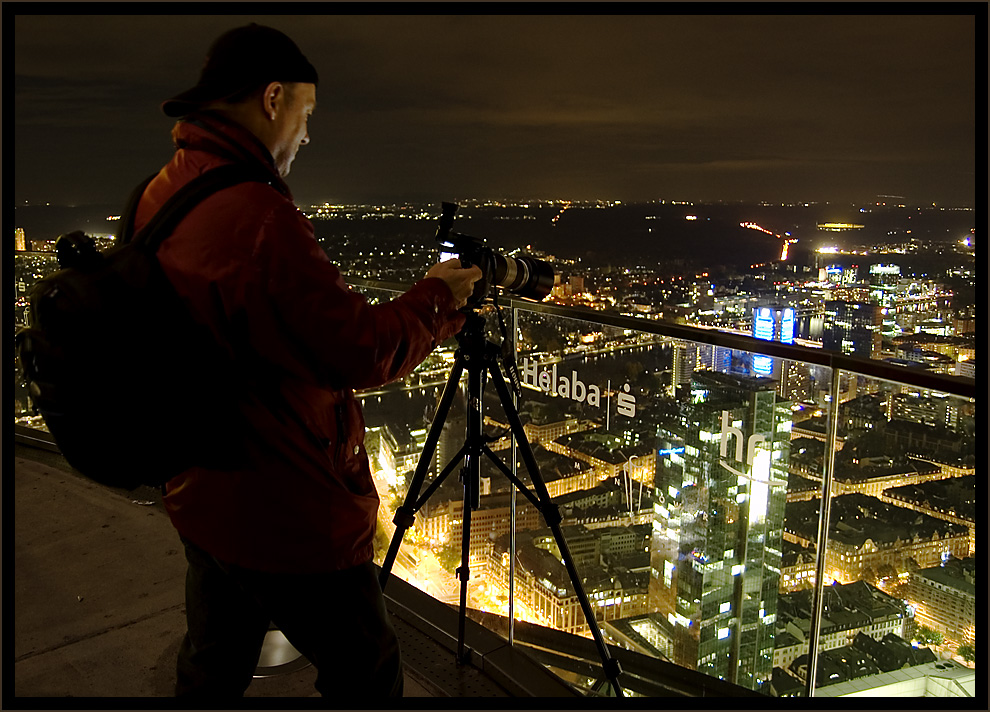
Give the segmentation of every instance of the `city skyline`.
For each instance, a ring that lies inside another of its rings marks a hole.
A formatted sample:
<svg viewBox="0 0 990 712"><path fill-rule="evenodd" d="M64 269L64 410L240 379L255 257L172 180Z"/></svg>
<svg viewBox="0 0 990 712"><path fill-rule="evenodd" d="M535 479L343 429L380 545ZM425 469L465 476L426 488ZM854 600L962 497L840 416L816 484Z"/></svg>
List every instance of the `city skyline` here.
<svg viewBox="0 0 990 712"><path fill-rule="evenodd" d="M975 15L776 16L702 16L524 15L497 16L7 15L14 26L14 201L73 204L120 201L135 183L169 159L171 120L159 113L160 101L195 83L207 46L222 31L254 20L287 31L320 70L319 107L311 122L312 144L303 148L288 180L299 203L535 196L564 199L862 201L880 194L901 195L911 202L970 205L975 201Z"/></svg>

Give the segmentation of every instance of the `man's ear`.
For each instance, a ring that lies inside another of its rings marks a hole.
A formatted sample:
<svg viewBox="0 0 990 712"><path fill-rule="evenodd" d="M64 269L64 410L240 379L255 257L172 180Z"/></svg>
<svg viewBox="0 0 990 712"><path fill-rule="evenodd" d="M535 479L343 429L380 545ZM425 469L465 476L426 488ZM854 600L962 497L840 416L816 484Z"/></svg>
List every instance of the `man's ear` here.
<svg viewBox="0 0 990 712"><path fill-rule="evenodd" d="M285 93L285 86L280 82L273 82L266 86L262 95L263 109L266 116L269 120L274 120L279 112L284 101Z"/></svg>

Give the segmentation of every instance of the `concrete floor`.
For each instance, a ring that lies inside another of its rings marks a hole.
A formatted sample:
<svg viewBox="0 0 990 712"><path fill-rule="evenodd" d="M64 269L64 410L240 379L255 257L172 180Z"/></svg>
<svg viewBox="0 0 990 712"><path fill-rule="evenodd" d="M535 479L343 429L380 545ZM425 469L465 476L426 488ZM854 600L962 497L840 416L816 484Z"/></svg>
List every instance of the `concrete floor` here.
<svg viewBox="0 0 990 712"><path fill-rule="evenodd" d="M3 697L169 697L173 695L175 657L185 629L184 594L185 561L180 541L158 501L108 490L58 466L57 459L30 451L14 457L13 512L13 583L5 587L5 594L13 593L13 681L5 680ZM315 697L315 669L311 665L297 672L253 680L246 697ZM408 673L405 686L407 697L431 697L437 693ZM350 696L343 688L339 697Z"/></svg>

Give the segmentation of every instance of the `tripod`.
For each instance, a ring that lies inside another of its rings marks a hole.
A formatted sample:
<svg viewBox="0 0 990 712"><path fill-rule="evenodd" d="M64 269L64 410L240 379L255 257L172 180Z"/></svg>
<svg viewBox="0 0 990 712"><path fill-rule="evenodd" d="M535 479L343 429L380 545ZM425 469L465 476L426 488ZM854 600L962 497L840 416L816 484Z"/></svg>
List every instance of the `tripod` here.
<svg viewBox="0 0 990 712"><path fill-rule="evenodd" d="M603 665L603 670L616 696L624 696L617 680L621 667L610 655L594 616L594 612L583 589L560 526L561 517L558 508L551 500L498 363L499 347L485 338L485 319L472 310L457 337L459 347L455 355L455 362L445 386L419 461L403 504L398 507L393 520L396 528L381 569L380 584L384 590L404 534L414 522L415 516L459 462L465 462L461 472L464 493L462 535L461 564L456 571L460 584L457 662L464 663L470 658L464 646L469 562L471 511L480 508L481 454L487 455L497 467L540 513L551 530L592 634ZM531 492L493 452L487 444L492 440L483 434L483 395L486 377L490 373L536 492ZM462 447L438 475L423 494L419 495L464 368L468 370L468 385L466 439Z"/></svg>

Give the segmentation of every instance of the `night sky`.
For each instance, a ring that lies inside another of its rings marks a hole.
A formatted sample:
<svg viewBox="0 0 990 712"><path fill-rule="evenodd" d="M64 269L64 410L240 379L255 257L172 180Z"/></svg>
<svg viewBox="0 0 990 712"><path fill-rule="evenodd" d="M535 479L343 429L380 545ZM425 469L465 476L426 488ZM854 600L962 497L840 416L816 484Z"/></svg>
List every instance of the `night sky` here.
<svg viewBox="0 0 990 712"><path fill-rule="evenodd" d="M986 5L972 4L981 15L464 15L227 15L5 15L4 30L14 49L5 53L4 79L13 83L14 201L68 204L122 202L134 184L169 160L171 120L159 112L161 101L195 84L208 46L223 31L255 20L290 34L321 74L317 111L310 123L311 145L302 147L288 180L299 204L490 198L867 202L879 194L903 195L910 204L974 205L977 126L986 128L986 92L976 86L976 33L986 31ZM880 5L881 9L944 12L942 5Z"/></svg>

